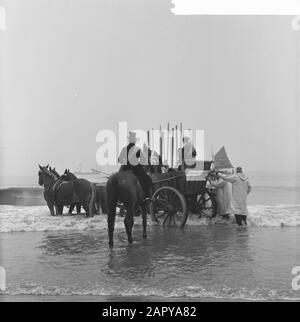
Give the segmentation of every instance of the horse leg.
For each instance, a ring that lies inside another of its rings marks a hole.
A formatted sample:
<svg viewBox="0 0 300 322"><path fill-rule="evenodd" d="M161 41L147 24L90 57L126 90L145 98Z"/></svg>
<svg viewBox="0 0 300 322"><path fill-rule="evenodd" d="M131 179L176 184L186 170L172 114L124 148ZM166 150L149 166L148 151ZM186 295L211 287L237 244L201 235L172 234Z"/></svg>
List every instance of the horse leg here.
<svg viewBox="0 0 300 322"><path fill-rule="evenodd" d="M74 209L75 205L76 204L71 204L69 208L68 214L71 215Z"/></svg>
<svg viewBox="0 0 300 322"><path fill-rule="evenodd" d="M112 202L109 207L108 212L107 220L108 226L109 244L110 247L113 247L113 236L115 223L116 209L116 202Z"/></svg>
<svg viewBox="0 0 300 322"><path fill-rule="evenodd" d="M54 207L53 203L49 202L47 202L48 207L50 211L51 216L55 216Z"/></svg>
<svg viewBox="0 0 300 322"><path fill-rule="evenodd" d="M100 215L100 208L101 208L99 203L95 203L94 207L94 211L96 215Z"/></svg>
<svg viewBox="0 0 300 322"><path fill-rule="evenodd" d="M131 245L132 241L132 229L134 222L134 220L135 206L131 206L127 208L127 212L125 216L124 222L127 234L128 240L128 241Z"/></svg>
<svg viewBox="0 0 300 322"><path fill-rule="evenodd" d="M148 203L144 202L141 207L142 209L142 213L143 229L143 238L146 239L147 237L147 204Z"/></svg>
<svg viewBox="0 0 300 322"><path fill-rule="evenodd" d="M63 207L65 206L61 205L58 205L58 211L61 216L63 213Z"/></svg>
<svg viewBox="0 0 300 322"><path fill-rule="evenodd" d="M60 215L59 214L59 207L56 203L55 206L56 216Z"/></svg>
<svg viewBox="0 0 300 322"><path fill-rule="evenodd" d="M85 210L86 214L86 218L87 217L89 216L89 212L88 205L85 203L82 205L84 210Z"/></svg>
<svg viewBox="0 0 300 322"><path fill-rule="evenodd" d="M80 214L81 212L81 205L79 202L77 205L76 203L76 208L77 214Z"/></svg>
<svg viewBox="0 0 300 322"><path fill-rule="evenodd" d="M95 202L95 188L94 184L91 184L91 193L88 197L86 203L86 204L88 211L88 215L89 217L93 217L95 212L94 213L95 206L94 208Z"/></svg>
<svg viewBox="0 0 300 322"><path fill-rule="evenodd" d="M55 204L56 214L57 215L62 215L63 209L63 205L59 204Z"/></svg>

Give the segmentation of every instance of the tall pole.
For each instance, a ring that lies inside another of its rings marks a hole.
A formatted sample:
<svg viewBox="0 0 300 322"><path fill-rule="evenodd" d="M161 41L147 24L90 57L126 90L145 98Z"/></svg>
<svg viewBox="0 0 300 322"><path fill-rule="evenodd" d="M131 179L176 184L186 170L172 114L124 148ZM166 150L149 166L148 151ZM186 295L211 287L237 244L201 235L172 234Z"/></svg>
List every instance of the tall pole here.
<svg viewBox="0 0 300 322"><path fill-rule="evenodd" d="M163 131L162 133L162 152L160 156L163 163L164 161L165 147L165 139L164 141L165 137L165 133Z"/></svg>
<svg viewBox="0 0 300 322"><path fill-rule="evenodd" d="M172 132L171 143L171 168L173 168L174 162L174 128L172 128Z"/></svg>
<svg viewBox="0 0 300 322"><path fill-rule="evenodd" d="M169 166L169 148L170 132L170 125L168 122L167 127L167 163Z"/></svg>
<svg viewBox="0 0 300 322"><path fill-rule="evenodd" d="M148 129L147 134L147 145L150 150L150 132Z"/></svg>
<svg viewBox="0 0 300 322"><path fill-rule="evenodd" d="M175 128L175 165L176 163L178 158L177 154L178 150L178 127L176 123Z"/></svg>
<svg viewBox="0 0 300 322"><path fill-rule="evenodd" d="M182 148L183 140L183 126L181 121L180 126L180 148Z"/></svg>
<svg viewBox="0 0 300 322"><path fill-rule="evenodd" d="M162 140L162 129L160 124L160 142L159 146L160 144L159 149L160 157L162 157L162 147L163 149L162 143L163 145Z"/></svg>
<svg viewBox="0 0 300 322"><path fill-rule="evenodd" d="M154 130L152 127L151 140L151 144L152 142L151 147L153 151L154 149Z"/></svg>

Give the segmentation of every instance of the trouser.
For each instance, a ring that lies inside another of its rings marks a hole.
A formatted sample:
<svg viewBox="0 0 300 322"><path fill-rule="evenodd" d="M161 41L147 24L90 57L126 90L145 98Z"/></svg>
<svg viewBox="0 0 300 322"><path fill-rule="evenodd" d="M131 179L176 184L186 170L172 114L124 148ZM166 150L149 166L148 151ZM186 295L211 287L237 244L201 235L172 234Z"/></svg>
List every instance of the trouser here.
<svg viewBox="0 0 300 322"><path fill-rule="evenodd" d="M243 226L243 222L246 226L247 224L247 219L246 215L239 215L235 214L236 223L240 226Z"/></svg>
<svg viewBox="0 0 300 322"><path fill-rule="evenodd" d="M152 183L151 179L147 174L143 167L140 164L134 167L133 168L133 173L136 175L140 182L144 193L146 198L151 196L151 191Z"/></svg>

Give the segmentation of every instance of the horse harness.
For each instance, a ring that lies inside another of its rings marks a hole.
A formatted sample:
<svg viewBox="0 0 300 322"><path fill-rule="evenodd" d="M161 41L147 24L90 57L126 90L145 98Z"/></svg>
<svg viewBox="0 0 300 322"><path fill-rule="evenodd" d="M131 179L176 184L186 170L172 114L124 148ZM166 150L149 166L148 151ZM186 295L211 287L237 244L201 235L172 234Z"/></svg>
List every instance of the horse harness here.
<svg viewBox="0 0 300 322"><path fill-rule="evenodd" d="M55 195L59 190L64 183L66 183L66 182L60 179L59 179L57 180L56 180L51 188L51 189L54 194Z"/></svg>
<svg viewBox="0 0 300 322"><path fill-rule="evenodd" d="M55 180L53 184L47 189L47 192L46 190L48 196L49 196L54 202L56 198L56 194L59 190L63 184L67 183L67 182L60 179L56 179L58 180Z"/></svg>

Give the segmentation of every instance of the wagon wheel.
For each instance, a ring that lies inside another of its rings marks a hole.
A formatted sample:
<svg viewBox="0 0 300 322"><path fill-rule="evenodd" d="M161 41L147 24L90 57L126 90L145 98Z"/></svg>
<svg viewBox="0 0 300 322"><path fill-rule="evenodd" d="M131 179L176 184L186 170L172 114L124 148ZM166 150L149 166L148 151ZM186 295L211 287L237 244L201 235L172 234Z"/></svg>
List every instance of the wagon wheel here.
<svg viewBox="0 0 300 322"><path fill-rule="evenodd" d="M186 223L188 215L188 211L186 202L185 198L179 191L174 188L166 186L167 187L162 187L155 191L152 197L150 204L150 212L152 220L163 225L173 227L178 227L183 228Z"/></svg>
<svg viewBox="0 0 300 322"><path fill-rule="evenodd" d="M213 218L216 216L217 212L217 205L215 197L213 193L206 189L202 194L197 196L197 205L199 217L205 216L208 217Z"/></svg>

